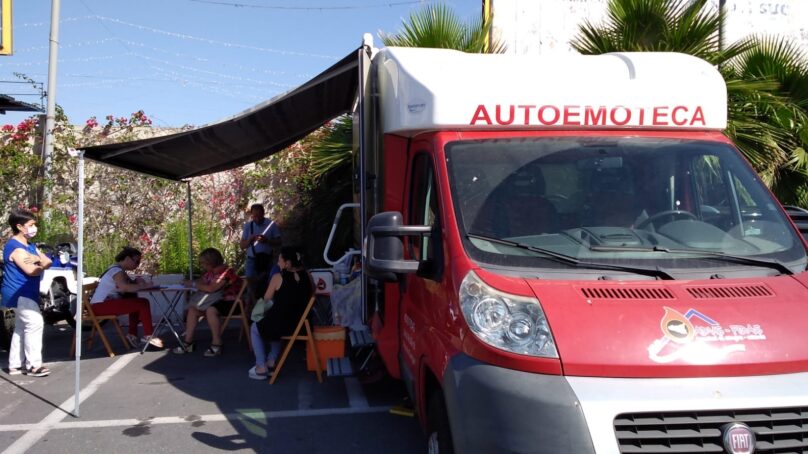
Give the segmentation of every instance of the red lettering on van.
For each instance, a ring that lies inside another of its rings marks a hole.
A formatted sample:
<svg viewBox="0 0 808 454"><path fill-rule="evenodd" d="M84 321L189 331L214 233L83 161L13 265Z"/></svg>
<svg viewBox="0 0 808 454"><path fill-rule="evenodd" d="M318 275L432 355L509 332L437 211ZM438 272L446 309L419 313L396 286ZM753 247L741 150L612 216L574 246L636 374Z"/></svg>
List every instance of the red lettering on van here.
<svg viewBox="0 0 808 454"><path fill-rule="evenodd" d="M629 123L631 119L631 110L623 106L618 106L611 109L609 117L612 124L616 126L621 126L625 125ZM624 117L622 120L618 120L617 114L620 109L624 112Z"/></svg>
<svg viewBox="0 0 808 454"><path fill-rule="evenodd" d="M584 125L598 125L603 126L606 124L606 120L607 116L605 107L603 106L598 107L596 112L592 106L586 106L584 112L584 119L583 121Z"/></svg>
<svg viewBox="0 0 808 454"><path fill-rule="evenodd" d="M647 107L605 106L558 105L495 104L488 107L480 103L476 108L469 125L509 125L574 126L619 126L633 125L642 127L653 126L706 126L705 114L701 106L690 107L682 105L672 106L667 105ZM492 118L490 111L495 110ZM648 118L645 117L648 109Z"/></svg>
<svg viewBox="0 0 808 454"><path fill-rule="evenodd" d="M702 126L706 126L706 122L705 120L703 111L701 106L698 106L695 111L691 120L690 124L691 126L699 122Z"/></svg>
<svg viewBox="0 0 808 454"><path fill-rule="evenodd" d="M687 117L688 109L684 106L677 106L672 109L671 115L671 119L673 124L679 126L685 125L688 121ZM682 117L679 116L679 112L682 112Z"/></svg>
<svg viewBox="0 0 808 454"><path fill-rule="evenodd" d="M513 123L515 114L515 106L511 105L508 107L509 115L508 119L502 119L502 106L498 104L496 107L496 120L497 124L504 125L509 125Z"/></svg>
<svg viewBox="0 0 808 454"><path fill-rule="evenodd" d="M564 125L581 125L581 121L576 119L580 116L580 106L564 106L564 116L563 121Z"/></svg>
<svg viewBox="0 0 808 454"><path fill-rule="evenodd" d="M668 106L658 106L653 108L653 120L652 124L656 126L664 126L668 125L667 117L669 112L667 112Z"/></svg>
<svg viewBox="0 0 808 454"><path fill-rule="evenodd" d="M555 106L544 105L546 106L541 106L538 110L538 119L541 124L550 126L555 124L559 121L561 114L559 108ZM551 120L546 120L544 113L547 110L551 110L553 116Z"/></svg>
<svg viewBox="0 0 808 454"><path fill-rule="evenodd" d="M480 104L477 108L474 114L470 124L473 125L477 124L478 121L484 122L485 124L490 125L492 124L490 117L484 105Z"/></svg>
<svg viewBox="0 0 808 454"><path fill-rule="evenodd" d="M529 125L530 123L530 111L531 109L537 107L534 105L518 105L517 107L523 110L524 114L524 120L523 124L525 125Z"/></svg>

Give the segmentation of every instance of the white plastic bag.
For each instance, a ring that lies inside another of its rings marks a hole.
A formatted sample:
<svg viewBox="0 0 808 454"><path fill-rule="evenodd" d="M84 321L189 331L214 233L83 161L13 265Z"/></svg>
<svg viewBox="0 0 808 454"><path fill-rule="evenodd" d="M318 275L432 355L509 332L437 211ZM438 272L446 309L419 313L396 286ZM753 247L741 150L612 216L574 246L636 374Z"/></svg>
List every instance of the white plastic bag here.
<svg viewBox="0 0 808 454"><path fill-rule="evenodd" d="M344 285L334 285L331 297L331 301L333 321L334 325L347 327L355 330L360 329L364 326L362 318L361 299L361 279L355 279Z"/></svg>

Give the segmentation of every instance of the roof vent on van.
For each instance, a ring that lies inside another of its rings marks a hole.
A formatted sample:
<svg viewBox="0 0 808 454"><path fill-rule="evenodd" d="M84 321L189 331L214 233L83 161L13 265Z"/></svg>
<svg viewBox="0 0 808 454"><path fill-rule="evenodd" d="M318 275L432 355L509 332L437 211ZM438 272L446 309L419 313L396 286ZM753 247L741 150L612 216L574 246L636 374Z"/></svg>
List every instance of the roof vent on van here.
<svg viewBox="0 0 808 454"><path fill-rule="evenodd" d="M763 284L751 284L747 285L720 286L698 287L690 287L686 288L687 292L693 297L698 299L713 298L738 298L761 297L774 296L773 292Z"/></svg>
<svg viewBox="0 0 808 454"><path fill-rule="evenodd" d="M619 299L675 299L672 293L667 289L660 287L639 287L637 288L623 287L610 288L598 287L596 288L581 288L580 290L586 298Z"/></svg>

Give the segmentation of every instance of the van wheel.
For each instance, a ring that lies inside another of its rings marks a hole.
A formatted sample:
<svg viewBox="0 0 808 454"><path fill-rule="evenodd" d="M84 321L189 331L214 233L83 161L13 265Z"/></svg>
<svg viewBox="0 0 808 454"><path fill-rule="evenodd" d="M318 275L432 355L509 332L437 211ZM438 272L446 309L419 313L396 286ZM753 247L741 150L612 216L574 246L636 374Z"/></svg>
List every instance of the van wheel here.
<svg viewBox="0 0 808 454"><path fill-rule="evenodd" d="M0 312L0 316L2 320L0 324L0 348L7 350L10 348L11 337L13 335L15 323L15 314L13 309L3 308Z"/></svg>
<svg viewBox="0 0 808 454"><path fill-rule="evenodd" d="M429 454L453 454L454 452L450 426L444 400L442 391L435 391L430 397L428 405L428 417L429 427L428 450Z"/></svg>

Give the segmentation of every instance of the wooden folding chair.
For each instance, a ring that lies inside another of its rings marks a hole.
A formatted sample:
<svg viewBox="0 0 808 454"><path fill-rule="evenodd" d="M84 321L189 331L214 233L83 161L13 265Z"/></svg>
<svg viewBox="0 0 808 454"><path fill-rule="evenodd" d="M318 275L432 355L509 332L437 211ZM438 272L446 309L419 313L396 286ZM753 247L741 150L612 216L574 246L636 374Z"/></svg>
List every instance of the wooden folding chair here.
<svg viewBox="0 0 808 454"><path fill-rule="evenodd" d="M274 370L269 380L269 384L274 384L295 341L306 341L308 348L312 349L318 382L322 383L322 372L320 364L319 355L316 344L314 340L313 331L308 320L308 316L315 301L315 296L312 295L292 335L281 338L288 341L279 361L276 365ZM305 327L305 333L301 334L301 329Z"/></svg>
<svg viewBox="0 0 808 454"><path fill-rule="evenodd" d="M250 332L250 323L244 301L245 292L249 283L246 278L241 278L241 286L236 298L227 315L225 316L220 329L220 334L223 334L230 320L234 317L239 317L241 320L241 328L239 331L239 341L242 341L242 336L246 336L249 350L252 351Z"/></svg>
<svg viewBox="0 0 808 454"><path fill-rule="evenodd" d="M112 323L121 339L124 346L128 348L129 344L118 321L118 316L114 315L107 315L99 316L94 314L90 301L93 294L98 285L98 282L84 284L82 294L82 320L90 320L92 327L89 337L85 340L87 343L87 351L92 348L94 336L97 332L110 357L114 357L115 354L109 342L100 325L100 321L107 320ZM74 356L76 345L76 340L74 335L71 346L69 356Z"/></svg>

